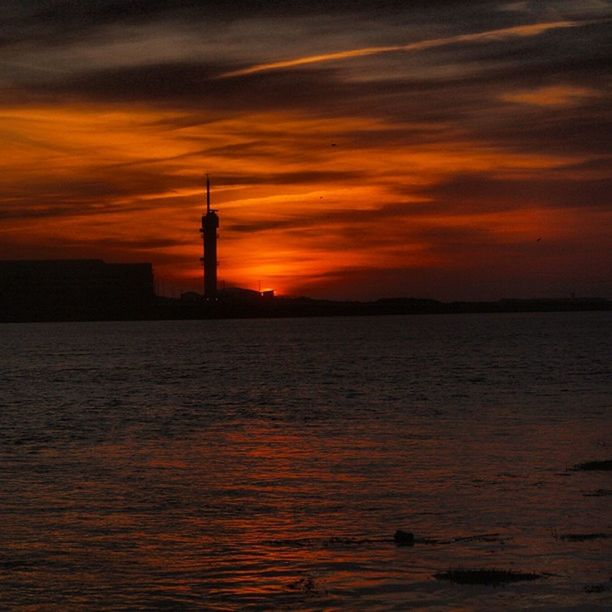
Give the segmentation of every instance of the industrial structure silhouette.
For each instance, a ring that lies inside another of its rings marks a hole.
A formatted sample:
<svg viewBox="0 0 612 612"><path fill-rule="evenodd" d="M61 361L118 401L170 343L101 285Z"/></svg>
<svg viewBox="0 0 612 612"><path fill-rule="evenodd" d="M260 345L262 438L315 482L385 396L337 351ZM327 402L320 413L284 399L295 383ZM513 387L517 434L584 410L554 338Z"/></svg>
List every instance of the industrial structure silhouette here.
<svg viewBox="0 0 612 612"><path fill-rule="evenodd" d="M219 225L219 218L216 210L211 209L210 186L210 180L208 175L206 175L206 212L201 219L201 227L200 231L203 239L203 255L202 260L204 272L204 298L209 301L215 301L217 298L217 269L218 265L217 256L217 232Z"/></svg>
<svg viewBox="0 0 612 612"><path fill-rule="evenodd" d="M148 263L107 263L99 259L69 259L65 260L22 260L0 261L0 321L131 319L150 318L154 312L155 298L152 264Z"/></svg>
<svg viewBox="0 0 612 612"><path fill-rule="evenodd" d="M206 207L201 219L200 231L203 242L203 295L193 292L182 294L180 299L155 295L152 263L107 263L99 259L49 260L20 260L0 261L0 322L156 319L189 319L255 317L331 316L441 313L589 310L612 310L612 301L600 298L575 298L516 300L499 300L495 302L457 302L445 303L428 299L402 298L379 299L373 302L351 302L320 300L303 297L274 297L274 290L257 291L236 287L217 289L218 258L217 253L219 218L216 210L211 208L210 178L206 175Z"/></svg>

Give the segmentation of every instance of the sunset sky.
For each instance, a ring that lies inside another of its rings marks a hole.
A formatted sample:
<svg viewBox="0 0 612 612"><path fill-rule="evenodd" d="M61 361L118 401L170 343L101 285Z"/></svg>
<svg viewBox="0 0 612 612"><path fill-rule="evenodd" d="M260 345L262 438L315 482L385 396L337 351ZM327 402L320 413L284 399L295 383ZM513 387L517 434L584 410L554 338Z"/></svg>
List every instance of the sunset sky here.
<svg viewBox="0 0 612 612"><path fill-rule="evenodd" d="M201 288L199 224L204 202L204 173L209 172L220 217L219 278L231 286L272 288L283 294L365 299L400 295L444 299L493 299L509 297L612 296L612 179L611 126L612 3L602 0L501 1L259 1L205 2L170 0L3 0L0 6L0 259L101 258L111 262L152 262L159 287L167 294Z"/></svg>

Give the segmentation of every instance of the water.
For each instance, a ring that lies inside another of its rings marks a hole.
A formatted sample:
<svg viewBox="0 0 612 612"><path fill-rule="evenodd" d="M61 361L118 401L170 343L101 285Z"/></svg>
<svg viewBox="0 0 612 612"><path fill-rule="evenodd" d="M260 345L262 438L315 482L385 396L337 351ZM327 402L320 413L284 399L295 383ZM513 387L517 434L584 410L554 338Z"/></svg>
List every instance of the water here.
<svg viewBox="0 0 612 612"><path fill-rule="evenodd" d="M561 539L562 534L611 533L611 473L569 471L578 462L611 458L612 312L314 319L40 324L0 326L0 609L80 609L397 609L608 608L612 603L610 538L574 542ZM457 568L496 568L545 573L540 580L501 586L460 585L434 579L434 573ZM413 531L419 540L414 547L396 547L392 537L397 528Z"/></svg>

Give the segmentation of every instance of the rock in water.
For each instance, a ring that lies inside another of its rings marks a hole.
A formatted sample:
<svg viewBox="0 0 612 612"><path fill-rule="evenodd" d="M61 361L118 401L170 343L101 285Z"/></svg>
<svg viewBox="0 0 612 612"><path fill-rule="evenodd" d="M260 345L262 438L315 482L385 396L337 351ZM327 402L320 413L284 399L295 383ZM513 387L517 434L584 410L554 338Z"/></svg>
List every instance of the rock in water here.
<svg viewBox="0 0 612 612"><path fill-rule="evenodd" d="M415 542L415 538L413 533L401 530L397 530L394 535L394 540L397 546L412 546Z"/></svg>
<svg viewBox="0 0 612 612"><path fill-rule="evenodd" d="M579 471L612 471L612 459L608 460L598 461L591 461L575 465L573 469Z"/></svg>
<svg viewBox="0 0 612 612"><path fill-rule="evenodd" d="M530 572L522 572L492 569L456 569L434 574L434 578L438 580L448 580L460 584L481 584L494 586L506 583L511 583L521 581L531 581L542 577L541 575Z"/></svg>

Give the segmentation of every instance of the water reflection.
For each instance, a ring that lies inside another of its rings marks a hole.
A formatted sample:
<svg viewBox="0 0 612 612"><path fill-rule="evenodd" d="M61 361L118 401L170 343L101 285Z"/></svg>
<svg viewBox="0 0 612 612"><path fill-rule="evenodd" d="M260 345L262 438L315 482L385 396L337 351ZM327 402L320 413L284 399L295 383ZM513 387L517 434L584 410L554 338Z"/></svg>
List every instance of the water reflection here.
<svg viewBox="0 0 612 612"><path fill-rule="evenodd" d="M510 363L522 362L522 384L508 388L510 372L499 355L495 371L476 360L464 376L465 359L447 353L445 374L426 366L407 375L405 360L390 361L389 344L401 342L410 320L385 320L372 332L367 371L384 362L380 385L371 386L349 355L365 342L362 327L352 348L353 321L345 321L335 333L325 321L304 331L304 322L266 322L278 326L263 380L259 360L246 356L228 340L227 364L211 363L213 369L233 372L231 385L207 393L211 382L192 351L193 325L156 327L155 339L166 333L165 353L134 323L133 345L123 345L125 332L115 335L84 327L71 340L63 336L62 369L73 371L73 382L60 394L50 348L36 335L22 339L46 357L23 359L36 377L9 368L7 379L17 392L5 404L0 423L2 429L0 605L74 609L104 606L120 609L169 606L190 609L369 607L404 609L408 606L471 607L602 604L611 593L585 590L608 580L609 538L570 542L558 536L567 533L611 532L606 497L586 494L611 488L607 472L568 472L578 461L607 457L609 420L600 373L582 360L579 372L570 352L556 359L577 384L570 388L525 348L510 354ZM548 573L542 580L497 588L455 585L434 580L433 574L454 567L491 567ZM424 350L441 354L445 345L461 343L488 351L496 326L481 322L484 328L446 329L453 342L433 341L444 319L423 330ZM392 535L398 527L416 533L416 545L397 548ZM294 342L301 337L300 351L289 360L277 360L278 346ZM604 351L599 322L590 336L570 337L567 344L592 342ZM263 321L247 330L264 352L268 335ZM319 352L324 337L343 374L329 377L329 354ZM408 354L419 339L419 329L410 328ZM133 369L116 373L131 350ZM154 383L140 362L163 373ZM71 360L70 343L74 343L79 365ZM306 362L311 369L307 385L302 379ZM526 323L517 319L517 335ZM203 335L221 332L205 327ZM166 347L175 346L171 360Z"/></svg>

